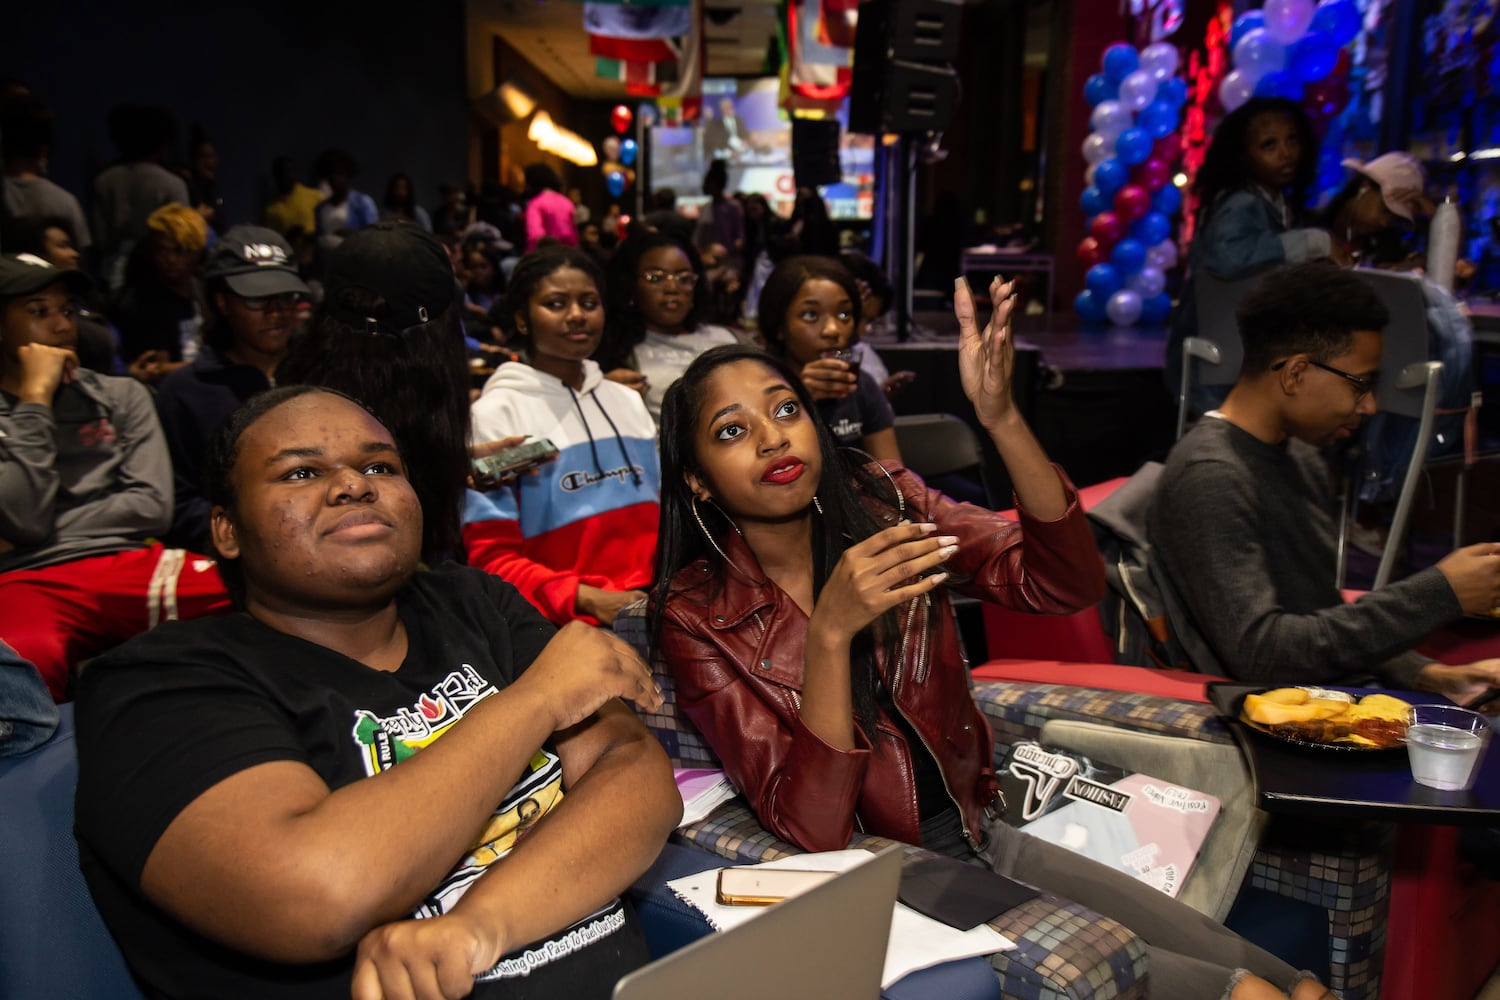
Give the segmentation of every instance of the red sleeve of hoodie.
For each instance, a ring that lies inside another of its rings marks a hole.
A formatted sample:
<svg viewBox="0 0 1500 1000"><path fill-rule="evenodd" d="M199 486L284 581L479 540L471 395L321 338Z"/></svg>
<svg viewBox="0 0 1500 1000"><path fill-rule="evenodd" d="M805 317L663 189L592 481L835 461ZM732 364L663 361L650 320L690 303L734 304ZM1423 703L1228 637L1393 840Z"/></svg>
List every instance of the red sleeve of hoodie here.
<svg viewBox="0 0 1500 1000"><path fill-rule="evenodd" d="M518 521L496 519L471 523L463 526L463 536L469 564L501 578L510 583L554 624L562 625L577 620L598 624L593 618L575 612L579 582L588 582L574 572L555 568L526 558L522 553L523 538Z"/></svg>

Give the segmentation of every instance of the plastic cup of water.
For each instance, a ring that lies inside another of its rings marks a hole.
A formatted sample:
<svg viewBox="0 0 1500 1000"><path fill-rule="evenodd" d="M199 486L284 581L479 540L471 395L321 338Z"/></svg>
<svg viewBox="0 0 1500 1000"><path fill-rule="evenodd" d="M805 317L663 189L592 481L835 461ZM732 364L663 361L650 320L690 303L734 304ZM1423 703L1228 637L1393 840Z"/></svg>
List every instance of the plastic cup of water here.
<svg viewBox="0 0 1500 1000"><path fill-rule="evenodd" d="M1472 787L1481 757L1492 732L1489 721L1477 712L1452 706L1421 705L1413 707L1411 723L1405 736L1414 782L1441 790L1465 790Z"/></svg>

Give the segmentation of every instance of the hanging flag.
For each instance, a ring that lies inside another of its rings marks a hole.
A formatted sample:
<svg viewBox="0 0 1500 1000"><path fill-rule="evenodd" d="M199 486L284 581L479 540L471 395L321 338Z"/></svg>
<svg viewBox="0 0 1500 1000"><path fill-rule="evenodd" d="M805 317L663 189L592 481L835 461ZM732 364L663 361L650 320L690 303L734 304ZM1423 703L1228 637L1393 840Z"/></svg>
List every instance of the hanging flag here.
<svg viewBox="0 0 1500 1000"><path fill-rule="evenodd" d="M633 0L574 0L574 2L586 2L612 6L638 6ZM651 6L687 7L691 5L691 0L652 0Z"/></svg>
<svg viewBox="0 0 1500 1000"><path fill-rule="evenodd" d="M672 38L690 33L693 24L691 6L625 5L589 1L584 4L584 28L588 33L626 39L657 39Z"/></svg>
<svg viewBox="0 0 1500 1000"><path fill-rule="evenodd" d="M594 34L589 34L589 53L598 58L644 63L657 63L675 61L680 53L670 42L660 39L630 39Z"/></svg>
<svg viewBox="0 0 1500 1000"><path fill-rule="evenodd" d="M844 53L846 61L842 64L809 62L804 57L803 33L805 29L812 34L805 9L809 7L815 10L817 0L790 0L786 7L787 23L779 38L786 51L788 85L792 91L803 97L819 100L838 100L847 96L852 79L852 72L848 65L852 60L852 50L823 46L818 48L835 53Z"/></svg>
<svg viewBox="0 0 1500 1000"><path fill-rule="evenodd" d="M637 96L654 96L661 90L657 84L655 64L634 62L602 58L595 58L595 76L602 79L617 80L626 84L627 92Z"/></svg>
<svg viewBox="0 0 1500 1000"><path fill-rule="evenodd" d="M792 0L789 4L789 18L795 17L796 31L796 43L803 65L846 67L852 66L852 48L831 45L818 41L817 32L820 21L818 12L819 0ZM798 8L795 12L790 9L794 7Z"/></svg>
<svg viewBox="0 0 1500 1000"><path fill-rule="evenodd" d="M818 40L825 44L852 48L854 44L859 0L821 0L817 29Z"/></svg>
<svg viewBox="0 0 1500 1000"><path fill-rule="evenodd" d="M699 119L704 70L703 17L703 0L693 0L691 30L680 38L681 50L676 66L677 80L662 87L662 99L658 103L666 117L669 109L676 114L678 121L693 121Z"/></svg>

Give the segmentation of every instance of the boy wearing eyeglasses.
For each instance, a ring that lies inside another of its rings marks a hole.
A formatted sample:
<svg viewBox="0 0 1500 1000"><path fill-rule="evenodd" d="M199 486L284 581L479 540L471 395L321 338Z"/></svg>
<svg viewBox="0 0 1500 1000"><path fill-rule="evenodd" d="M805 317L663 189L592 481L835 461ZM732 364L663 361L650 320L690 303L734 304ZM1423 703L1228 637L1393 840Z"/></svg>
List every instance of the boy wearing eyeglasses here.
<svg viewBox="0 0 1500 1000"><path fill-rule="evenodd" d="M162 620L228 610L228 601L212 561L147 542L169 526L172 507L171 465L148 390L136 380L99 374L78 366L75 296L88 290L88 279L77 271L64 271L33 255L0 256L0 637L37 668L55 700L66 700L73 668L82 660Z"/></svg>
<svg viewBox="0 0 1500 1000"><path fill-rule="evenodd" d="M217 426L245 400L273 386L276 367L287 353L290 339L302 326L308 288L299 275L291 246L275 230L240 224L224 234L209 253L204 274L209 312L204 332L204 349L190 364L171 373L160 385L156 403L174 469L175 501L169 541L195 551L209 552L209 505L201 490L201 471L207 445Z"/></svg>
<svg viewBox="0 0 1500 1000"><path fill-rule="evenodd" d="M1462 704L1485 699L1500 683L1500 659L1459 666L1438 664L1410 649L1428 633L1469 612L1488 611L1500 603L1500 545L1482 544L1459 549L1434 566L1346 604L1336 585L1337 499L1320 450L1351 436L1375 410L1387 309L1357 277L1326 262L1287 265L1268 274L1237 311L1244 356L1239 378L1221 408L1208 413L1171 451L1148 521L1155 566L1169 583L1216 662L1194 662L1197 669L1253 682L1362 684L1371 680L1396 689L1437 691Z"/></svg>

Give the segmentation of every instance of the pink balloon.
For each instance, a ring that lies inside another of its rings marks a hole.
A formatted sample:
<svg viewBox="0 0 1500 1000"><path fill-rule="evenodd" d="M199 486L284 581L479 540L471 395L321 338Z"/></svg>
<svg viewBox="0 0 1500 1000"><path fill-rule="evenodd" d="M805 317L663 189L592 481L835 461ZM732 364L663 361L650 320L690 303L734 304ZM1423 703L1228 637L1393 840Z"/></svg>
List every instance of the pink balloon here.
<svg viewBox="0 0 1500 1000"><path fill-rule="evenodd" d="M1089 235L1081 241L1077 249L1077 259L1085 270L1105 260L1106 256L1097 238Z"/></svg>
<svg viewBox="0 0 1500 1000"><path fill-rule="evenodd" d="M1115 196L1113 203L1116 215L1126 223L1132 223L1140 219L1150 210L1151 198L1147 190L1137 184L1128 184L1120 189Z"/></svg>
<svg viewBox="0 0 1500 1000"><path fill-rule="evenodd" d="M1174 132L1159 139L1154 143L1151 158L1169 165L1174 163L1180 155L1182 150L1180 133Z"/></svg>
<svg viewBox="0 0 1500 1000"><path fill-rule="evenodd" d="M1113 211L1103 211L1096 216L1090 230L1091 234L1105 250L1111 248L1119 241L1126 231L1126 223Z"/></svg>
<svg viewBox="0 0 1500 1000"><path fill-rule="evenodd" d="M1153 156L1134 168L1132 178L1134 182L1150 192L1159 191L1171 178L1171 169L1168 163Z"/></svg>

